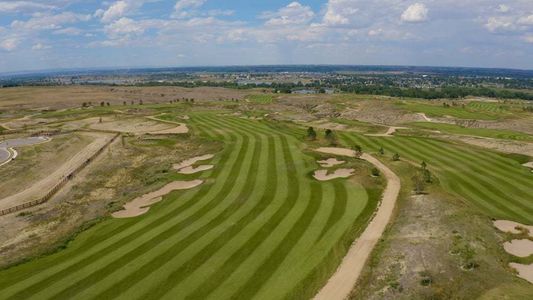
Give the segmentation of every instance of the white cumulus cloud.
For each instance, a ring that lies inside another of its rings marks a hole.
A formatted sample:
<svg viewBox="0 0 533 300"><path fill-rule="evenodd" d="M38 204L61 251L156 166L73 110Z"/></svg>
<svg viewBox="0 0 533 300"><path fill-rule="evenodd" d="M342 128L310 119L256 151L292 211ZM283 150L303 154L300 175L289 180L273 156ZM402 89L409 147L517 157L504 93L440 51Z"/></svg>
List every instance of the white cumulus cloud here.
<svg viewBox="0 0 533 300"><path fill-rule="evenodd" d="M402 13L401 18L402 21L412 23L423 22L427 20L428 16L428 10L426 6L424 4L420 3L416 3L412 5L411 5Z"/></svg>
<svg viewBox="0 0 533 300"><path fill-rule="evenodd" d="M297 2L293 2L275 12L264 13L262 17L269 20L264 24L274 26L286 25L303 24L307 23L312 20L315 14L309 6L305 6Z"/></svg>
<svg viewBox="0 0 533 300"><path fill-rule="evenodd" d="M6 51L12 51L16 49L20 43L20 40L17 38L8 38L0 42L0 49L2 49Z"/></svg>

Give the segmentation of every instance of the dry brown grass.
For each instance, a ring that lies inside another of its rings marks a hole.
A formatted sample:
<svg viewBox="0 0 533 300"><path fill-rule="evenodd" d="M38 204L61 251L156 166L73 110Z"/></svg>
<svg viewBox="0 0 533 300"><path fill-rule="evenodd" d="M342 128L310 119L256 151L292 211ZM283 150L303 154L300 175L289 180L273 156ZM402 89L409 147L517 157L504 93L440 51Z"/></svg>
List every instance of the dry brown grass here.
<svg viewBox="0 0 533 300"><path fill-rule="evenodd" d="M27 87L5 88L0 90L0 108L22 108L27 109L40 108L38 109L46 108L57 109L80 106L84 102L91 102L95 104L102 102L109 102L113 105L120 105L125 101L129 103L134 100L137 103L140 99L145 103L167 103L171 100L186 98L193 99L200 101L224 99L242 99L253 91L247 90L240 90L212 87L189 88L173 87L121 87L99 86L69 86L59 87L56 86L52 87Z"/></svg>

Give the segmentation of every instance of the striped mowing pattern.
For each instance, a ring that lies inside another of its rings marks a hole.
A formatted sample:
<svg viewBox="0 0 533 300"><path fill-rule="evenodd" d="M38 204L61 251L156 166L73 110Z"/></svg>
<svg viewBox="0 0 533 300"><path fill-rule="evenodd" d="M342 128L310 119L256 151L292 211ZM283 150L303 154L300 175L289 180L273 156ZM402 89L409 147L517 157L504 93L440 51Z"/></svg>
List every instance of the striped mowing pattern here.
<svg viewBox="0 0 533 300"><path fill-rule="evenodd" d="M368 201L367 193L361 186L342 180L321 183L311 179L308 173L316 168L312 158L304 155L294 132L279 130L260 122L205 113L193 114L189 123L197 134L225 142L225 148L213 161L216 167L212 170L184 177L188 179L201 178L207 182L192 190L173 192L144 215L134 219L109 219L79 235L66 249L55 254L0 272L0 299L261 299L310 298L334 270L354 237L354 233L375 208L376 204Z"/></svg>
<svg viewBox="0 0 533 300"><path fill-rule="evenodd" d="M514 160L503 157L493 152L473 149L449 144L445 142L429 139L397 136L393 138L370 137L349 133L340 135L347 145L360 144L365 151L377 151L380 147L384 148L387 156L391 157L393 153L399 153L401 157L418 162L426 161L431 169L438 177L442 185L450 192L463 198L480 209L491 217L513 220L528 224L533 220L533 174Z"/></svg>

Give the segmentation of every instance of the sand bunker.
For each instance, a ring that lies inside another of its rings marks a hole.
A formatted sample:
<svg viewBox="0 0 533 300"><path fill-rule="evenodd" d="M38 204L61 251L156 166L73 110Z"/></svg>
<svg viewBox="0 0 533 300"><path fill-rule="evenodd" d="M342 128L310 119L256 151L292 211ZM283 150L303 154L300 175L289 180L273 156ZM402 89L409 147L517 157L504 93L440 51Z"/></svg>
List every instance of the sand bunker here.
<svg viewBox="0 0 533 300"><path fill-rule="evenodd" d="M533 283L533 264L526 265L522 264L514 263L510 263L509 266L517 270L518 274L518 276L530 282L531 283Z"/></svg>
<svg viewBox="0 0 533 300"><path fill-rule="evenodd" d="M533 162L529 162L524 164L522 165L529 168L530 168L533 173Z"/></svg>
<svg viewBox="0 0 533 300"><path fill-rule="evenodd" d="M503 232L508 232L514 234L519 234L522 232L518 229L521 228L525 229L529 231L529 236L533 238L533 226L527 225L526 225L512 221L504 220L498 220L493 222L493 225L499 230Z"/></svg>
<svg viewBox="0 0 533 300"><path fill-rule="evenodd" d="M124 210L119 211L112 214L114 218L126 218L135 217L141 215L145 213L149 210L149 206L154 204L162 200L162 197L168 194L173 191L178 190L184 190L193 188L203 183L203 180L195 180L191 181L177 181L170 183L158 190L144 195L135 199L132 201L124 205Z"/></svg>
<svg viewBox="0 0 533 300"><path fill-rule="evenodd" d="M180 124L179 126L172 128L164 130L158 131L150 132L148 133L155 134L181 134L188 133L189 131L188 127L184 124Z"/></svg>
<svg viewBox="0 0 533 300"><path fill-rule="evenodd" d="M213 158L215 156L211 154L207 154L205 155L194 157L190 159L185 160L178 164L176 164L172 167L176 170L180 170L191 166L200 161L208 160Z"/></svg>
<svg viewBox="0 0 533 300"><path fill-rule="evenodd" d="M321 147L315 150L315 151L323 153L337 155L342 156L355 157L355 152L352 150L344 148L326 147Z"/></svg>
<svg viewBox="0 0 533 300"><path fill-rule="evenodd" d="M345 161L341 161L336 159L337 158L330 158L326 160L317 161L322 166L320 167L328 168L345 163Z"/></svg>
<svg viewBox="0 0 533 300"><path fill-rule="evenodd" d="M335 179L340 178L347 178L353 175L355 170L353 169L337 169L332 173L328 174L328 170L319 170L315 171L314 176L314 178L320 181L326 181Z"/></svg>
<svg viewBox="0 0 533 300"><path fill-rule="evenodd" d="M506 252L515 256L520 257L527 257L533 254L533 241L532 241L528 239L521 239L519 240L513 240L509 242L504 243L504 248Z"/></svg>
<svg viewBox="0 0 533 300"><path fill-rule="evenodd" d="M179 170L179 173L182 174L193 174L204 171L214 168L214 166L212 165L202 165L195 168L191 166L186 167Z"/></svg>

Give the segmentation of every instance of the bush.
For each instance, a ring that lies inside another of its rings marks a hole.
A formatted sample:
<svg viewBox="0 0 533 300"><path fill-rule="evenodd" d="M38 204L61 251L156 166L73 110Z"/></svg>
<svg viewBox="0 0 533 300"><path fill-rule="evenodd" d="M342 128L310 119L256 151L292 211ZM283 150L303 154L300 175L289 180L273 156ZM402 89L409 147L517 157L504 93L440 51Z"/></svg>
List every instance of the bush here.
<svg viewBox="0 0 533 300"><path fill-rule="evenodd" d="M372 175L373 176L377 177L380 176L380 172L377 168L373 167L371 171Z"/></svg>

